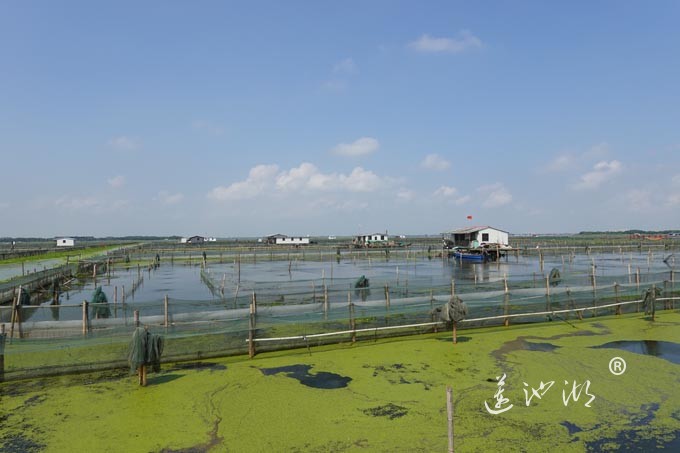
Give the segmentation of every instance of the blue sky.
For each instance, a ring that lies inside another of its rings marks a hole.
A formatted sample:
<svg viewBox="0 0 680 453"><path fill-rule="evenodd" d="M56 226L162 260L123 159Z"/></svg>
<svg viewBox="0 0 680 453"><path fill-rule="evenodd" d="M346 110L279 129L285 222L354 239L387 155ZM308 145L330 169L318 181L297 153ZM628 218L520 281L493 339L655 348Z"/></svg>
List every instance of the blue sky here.
<svg viewBox="0 0 680 453"><path fill-rule="evenodd" d="M200 234L222 237L284 233L294 235L340 235L389 230L391 234L431 234L471 224L489 224L515 233L680 228L680 3L675 1L457 2L346 1L342 2L78 2L0 1L0 236Z"/></svg>

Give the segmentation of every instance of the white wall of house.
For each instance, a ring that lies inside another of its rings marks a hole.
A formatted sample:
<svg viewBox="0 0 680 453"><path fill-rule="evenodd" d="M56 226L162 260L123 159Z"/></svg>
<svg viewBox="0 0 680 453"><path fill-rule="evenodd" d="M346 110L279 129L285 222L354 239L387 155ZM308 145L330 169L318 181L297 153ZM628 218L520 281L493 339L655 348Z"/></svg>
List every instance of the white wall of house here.
<svg viewBox="0 0 680 453"><path fill-rule="evenodd" d="M509 242L509 237L508 233L503 231L497 230L493 228L486 228L477 232L477 242L482 243L499 244L508 246Z"/></svg>
<svg viewBox="0 0 680 453"><path fill-rule="evenodd" d="M377 242L386 242L390 239L389 238L387 234L382 234L378 233L376 234L362 235L357 237L358 241L365 244Z"/></svg>
<svg viewBox="0 0 680 453"><path fill-rule="evenodd" d="M310 239L307 237L276 237L274 242L278 245L307 245L310 243Z"/></svg>
<svg viewBox="0 0 680 453"><path fill-rule="evenodd" d="M57 238L56 243L57 247L71 247L75 246L75 239L71 238Z"/></svg>

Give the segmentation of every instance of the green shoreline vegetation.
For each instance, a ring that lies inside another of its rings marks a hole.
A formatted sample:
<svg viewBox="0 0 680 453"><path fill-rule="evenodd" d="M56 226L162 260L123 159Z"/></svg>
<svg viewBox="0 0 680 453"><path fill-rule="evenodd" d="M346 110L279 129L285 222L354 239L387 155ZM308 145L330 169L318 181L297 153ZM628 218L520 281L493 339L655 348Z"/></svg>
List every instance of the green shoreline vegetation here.
<svg viewBox="0 0 680 453"><path fill-rule="evenodd" d="M149 374L149 386L141 388L125 369L1 383L0 450L5 451L362 451L446 451L447 442L445 387L453 386L456 451L613 451L625 445L651 448L680 440L680 393L676 392L680 365L661 358L615 349L596 349L592 347L623 340L679 341L680 315L677 310L658 311L655 323L641 313L592 318L576 321L459 330L459 344L452 345L450 332L324 346L259 354L250 361L246 355L215 359L207 363L165 363L160 373ZM343 388L324 389L308 387L284 372L266 374L261 370L304 365L312 377L332 373L352 380ZM484 402L493 407L498 386L497 377L506 373L504 393L514 407L498 416L487 413ZM562 391L589 380L588 392L596 397L588 408L586 393L564 405ZM524 382L535 388L550 381L555 383L542 397L525 404ZM626 373L617 377L609 371L608 362L617 355L627 361Z"/></svg>

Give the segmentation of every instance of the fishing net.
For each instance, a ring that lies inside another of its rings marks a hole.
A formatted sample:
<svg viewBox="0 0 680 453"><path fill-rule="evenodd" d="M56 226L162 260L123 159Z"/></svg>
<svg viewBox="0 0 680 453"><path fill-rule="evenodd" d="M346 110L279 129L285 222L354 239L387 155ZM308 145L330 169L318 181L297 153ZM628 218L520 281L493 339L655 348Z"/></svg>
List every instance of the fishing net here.
<svg viewBox="0 0 680 453"><path fill-rule="evenodd" d="M96 319L105 318L111 317L111 312L106 294L103 291L101 286L96 288L92 296L92 317Z"/></svg>
<svg viewBox="0 0 680 453"><path fill-rule="evenodd" d="M128 351L128 362L130 366L130 370L133 374L141 365L150 365L155 372L160 371L160 362L164 344L163 337L157 334L150 333L146 328L139 327L133 332Z"/></svg>
<svg viewBox="0 0 680 453"><path fill-rule="evenodd" d="M436 309L435 310L438 315L440 320L448 322L453 322L457 323L465 319L468 313L468 306L457 296L451 296L448 303Z"/></svg>

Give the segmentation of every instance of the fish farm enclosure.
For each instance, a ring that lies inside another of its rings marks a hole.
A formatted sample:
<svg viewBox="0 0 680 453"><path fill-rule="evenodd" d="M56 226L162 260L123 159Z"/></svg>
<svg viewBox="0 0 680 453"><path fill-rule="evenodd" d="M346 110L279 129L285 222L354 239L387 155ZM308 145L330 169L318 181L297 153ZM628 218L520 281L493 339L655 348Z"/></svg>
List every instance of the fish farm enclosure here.
<svg viewBox="0 0 680 453"><path fill-rule="evenodd" d="M421 333L451 329L451 324L441 319L437 311L455 294L466 304L469 312L458 328L533 322L576 322L583 318L646 310L645 295L654 292L656 310L675 309L679 300L675 256L679 245L672 241L665 244L577 245L521 245L509 251L497 261L472 263L451 258L437 246L418 244L402 248L358 249L317 246L309 248L188 246L153 243L116 248L99 255L66 264L53 259L31 264L33 271L26 274L22 264L0 266L0 293L8 302L0 306L0 321L3 331L0 341L0 378L8 380L127 366L128 344L137 325L164 337L163 361L177 361L305 347L335 342L370 341L381 337ZM20 302L20 288L30 288L30 302ZM101 288L106 302L93 301L95 288Z"/></svg>

